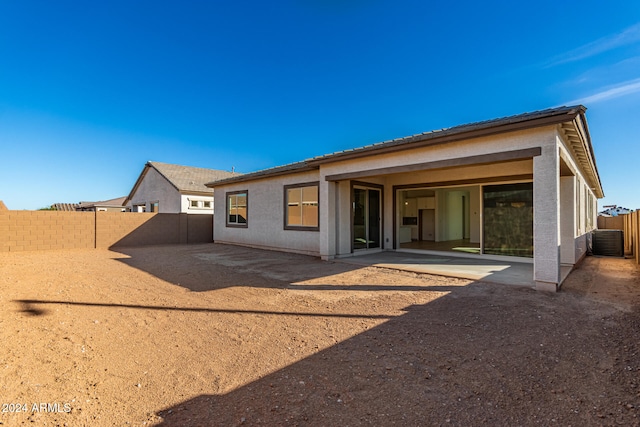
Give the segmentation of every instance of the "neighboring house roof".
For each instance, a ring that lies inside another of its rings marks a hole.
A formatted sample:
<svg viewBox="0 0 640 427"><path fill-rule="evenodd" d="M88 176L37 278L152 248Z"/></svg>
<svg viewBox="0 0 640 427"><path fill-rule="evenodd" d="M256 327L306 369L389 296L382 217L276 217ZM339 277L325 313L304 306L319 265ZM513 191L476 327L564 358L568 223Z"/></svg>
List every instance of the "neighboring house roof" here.
<svg viewBox="0 0 640 427"><path fill-rule="evenodd" d="M89 202L83 201L78 204L78 209L83 210L96 207L123 207L126 197L121 197L104 201L93 202Z"/></svg>
<svg viewBox="0 0 640 427"><path fill-rule="evenodd" d="M57 211L74 211L79 207L79 203L56 203L52 205L55 209Z"/></svg>
<svg viewBox="0 0 640 427"><path fill-rule="evenodd" d="M629 209L622 207L615 206L611 206L604 210L598 213L599 216L610 217L614 217L620 215L627 214L633 212L631 209Z"/></svg>
<svg viewBox="0 0 640 427"><path fill-rule="evenodd" d="M239 173L203 168L186 166L150 161L148 161L130 193L125 199L124 204L126 205L131 199L150 168L154 169L170 183L177 190L182 193L205 194L212 194L213 190L204 184L215 181L240 175Z"/></svg>
<svg viewBox="0 0 640 427"><path fill-rule="evenodd" d="M217 185L247 181L260 178L285 174L290 172L317 169L320 164L426 146L449 143L456 141L545 126L563 124L563 129L572 147L576 151L579 161L591 179L591 186L598 197L603 197L603 193L600 178L595 163L595 157L584 115L586 107L579 105L568 107L560 107L516 115L507 117L446 128L381 142L357 148L337 152L316 157L288 165L259 171L208 183L209 187L213 188ZM564 129L566 123L571 123L568 127Z"/></svg>
<svg viewBox="0 0 640 427"><path fill-rule="evenodd" d="M5 204L4 204L2 200L0 200L0 210L8 210L8 209Z"/></svg>

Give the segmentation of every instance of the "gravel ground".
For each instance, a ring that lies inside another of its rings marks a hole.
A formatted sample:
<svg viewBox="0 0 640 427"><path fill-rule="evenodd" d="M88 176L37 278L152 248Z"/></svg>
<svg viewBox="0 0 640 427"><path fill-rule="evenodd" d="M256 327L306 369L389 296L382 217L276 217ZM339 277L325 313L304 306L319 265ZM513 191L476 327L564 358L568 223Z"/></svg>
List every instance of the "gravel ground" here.
<svg viewBox="0 0 640 427"><path fill-rule="evenodd" d="M94 426L339 425L542 425L575 426L640 425L640 269L629 260L588 257L557 294L546 294L525 288L321 261L310 257L213 244L101 250L0 253L0 384L0 425Z"/></svg>

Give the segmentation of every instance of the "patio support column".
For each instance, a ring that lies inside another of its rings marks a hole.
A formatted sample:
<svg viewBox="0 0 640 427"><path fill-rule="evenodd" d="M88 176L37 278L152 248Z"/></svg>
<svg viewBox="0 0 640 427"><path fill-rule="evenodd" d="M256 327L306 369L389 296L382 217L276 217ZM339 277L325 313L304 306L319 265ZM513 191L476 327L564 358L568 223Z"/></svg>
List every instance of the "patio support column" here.
<svg viewBox="0 0 640 427"><path fill-rule="evenodd" d="M336 182L336 210L337 216L335 225L336 229L336 255L346 255L351 253L351 227L352 223L351 214L352 210L351 203L351 195L350 180L345 180Z"/></svg>
<svg viewBox="0 0 640 427"><path fill-rule="evenodd" d="M576 212L577 208L575 202L576 198L575 193L576 189L575 182L575 176L562 176L560 179L560 194L561 200L560 204L561 222L561 264L575 265L576 261L576 239L575 235L576 231Z"/></svg>
<svg viewBox="0 0 640 427"><path fill-rule="evenodd" d="M535 156L533 160L533 176L534 232L533 240L534 248L534 279L537 290L557 292L560 281L560 204L559 153L555 137L552 143L542 145L540 156Z"/></svg>
<svg viewBox="0 0 640 427"><path fill-rule="evenodd" d="M393 186L387 184L386 179L383 194L384 206L382 207L382 211L384 220L383 223L382 243L384 250L392 250L394 246L393 238L394 234L393 223L394 225L394 217L398 211L393 203L394 199L394 194ZM396 220L400 220L399 216Z"/></svg>
<svg viewBox="0 0 640 427"><path fill-rule="evenodd" d="M319 224L320 254L322 260L330 260L334 258L336 253L336 189L337 183L325 180L321 173L319 188L320 212Z"/></svg>

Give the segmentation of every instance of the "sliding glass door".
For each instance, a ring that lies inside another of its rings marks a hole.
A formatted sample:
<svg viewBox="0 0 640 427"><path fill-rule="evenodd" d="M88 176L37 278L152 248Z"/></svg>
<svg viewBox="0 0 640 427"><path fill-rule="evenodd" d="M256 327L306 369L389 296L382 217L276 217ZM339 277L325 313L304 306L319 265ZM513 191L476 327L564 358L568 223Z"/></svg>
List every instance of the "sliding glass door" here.
<svg viewBox="0 0 640 427"><path fill-rule="evenodd" d="M363 249L380 248L381 236L381 193L379 189L359 188L353 188L353 250Z"/></svg>
<svg viewBox="0 0 640 427"><path fill-rule="evenodd" d="M533 257L533 183L522 183L521 184L489 185L483 187L483 229L484 239L483 253L488 254L527 257Z"/></svg>

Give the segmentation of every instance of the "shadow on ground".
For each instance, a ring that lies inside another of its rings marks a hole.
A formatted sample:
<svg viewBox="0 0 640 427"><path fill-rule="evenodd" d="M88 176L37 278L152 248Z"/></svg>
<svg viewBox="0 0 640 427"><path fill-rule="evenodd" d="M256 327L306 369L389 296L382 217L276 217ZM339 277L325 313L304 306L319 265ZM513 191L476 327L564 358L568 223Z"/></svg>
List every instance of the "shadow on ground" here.
<svg viewBox="0 0 640 427"><path fill-rule="evenodd" d="M188 289L195 292L202 292L238 286L248 286L260 288L274 288L304 290L339 290L362 291L382 290L405 291L439 291L434 286L390 286L367 284L348 285L302 284L300 282L346 273L368 267L363 264L323 261L316 257L218 244L201 245L179 246L180 257L169 251L153 251L153 248L118 248L112 250L126 256L115 259L129 266L149 273L165 281ZM189 258L189 267L185 268L184 256Z"/></svg>
<svg viewBox="0 0 640 427"><path fill-rule="evenodd" d="M56 304L148 310L193 311L260 314L283 316L358 317L387 321L271 373L224 393L193 396L188 387L172 391L171 396L192 396L181 403L163 406L157 401L141 401L163 426L268 425L589 425L639 425L640 397L640 315L637 304L626 310L587 297L619 279L620 266L601 263L596 269L589 259L576 273L585 280L569 281L567 289L555 294L540 293L527 288L475 282L430 281L438 286L399 286L358 284L331 286L323 278L359 269L363 266L321 262L310 257L214 245L199 245L159 251L148 248L121 249L119 261L195 292L238 286L290 289L304 300L298 290L368 290L435 291L444 294L428 303L407 306L402 314L385 315L387 307L369 309L365 304L350 312L335 313L330 302L319 304L317 312L296 306L269 305L269 310L250 310L66 301L61 298L20 300L25 314L40 315ZM216 364L216 348L206 347L206 363ZM637 296L640 283L637 279L628 290ZM256 357L264 358L260 348L256 348ZM251 346L240 336L243 346ZM303 324L305 320L287 319ZM313 284L302 283L313 278ZM275 292L279 296L291 293Z"/></svg>
<svg viewBox="0 0 640 427"><path fill-rule="evenodd" d="M410 253L383 252L326 262L316 257L218 244L180 246L180 258L167 251L154 251L150 248L117 248L111 249L126 256L116 259L130 266L147 272L161 279L197 292L237 286L238 276L242 275L243 284L256 287L295 288L297 282L348 272L372 266L420 274L428 274L514 285L533 286L533 264L494 261L483 259L472 259ZM340 290L386 290L379 287L364 284ZM189 257L191 269L185 270L183 256ZM321 285L315 288L305 286L300 289L324 290Z"/></svg>
<svg viewBox="0 0 640 427"><path fill-rule="evenodd" d="M438 289L449 294L427 304L407 307L407 313L226 394L197 396L180 404L157 411L163 426L205 425L354 425L363 424L386 425L514 425L537 424L579 425L638 424L640 355L637 339L640 328L637 310L625 313L587 298L593 291L592 284L585 288L574 280L564 293L546 295L529 289L475 282L470 285ZM238 272L243 271L243 283L250 286L320 290L337 289L330 285L300 285L295 283L366 267L358 264L328 263L302 256L226 247L217 244L214 251L196 248L190 253L202 266L202 271L189 275L171 268L172 259L146 259L143 253L134 249L119 251L131 256L121 261L196 292L236 285ZM592 281L608 280L611 272L589 269L587 274L598 273ZM366 290L385 289L384 286L356 285L338 289ZM212 262L224 270L212 280L207 275ZM419 286L404 290L423 290Z"/></svg>
<svg viewBox="0 0 640 427"><path fill-rule="evenodd" d="M268 288L283 288L294 282L355 270L362 267L330 263L326 263L315 257L217 244L178 246L181 255L177 258L173 252L163 251L155 251L149 248L119 248L111 250L127 256L116 260L135 268L145 271L163 280L196 292L208 291L241 285ZM188 258L189 267L185 268L184 256Z"/></svg>
<svg viewBox="0 0 640 427"><path fill-rule="evenodd" d="M203 307L179 307L157 306L129 304L104 303L84 302L61 300L21 299L12 301L21 304L22 309L19 311L27 315L36 316L45 315L49 312L44 307L56 305L91 307L118 308L161 311L191 312L200 313L242 314L272 315L302 317L316 317L329 318L333 317L344 318L388 319L393 316L385 315L373 315L342 313L314 312L288 311L243 310L241 309L219 309Z"/></svg>
<svg viewBox="0 0 640 427"><path fill-rule="evenodd" d="M407 313L224 395L201 395L157 412L163 420L160 426L265 425L608 425L614 424L638 425L640 350L636 338L640 332L639 312L631 313L605 310L573 293L543 294L528 289L474 282L427 304L407 307Z"/></svg>

